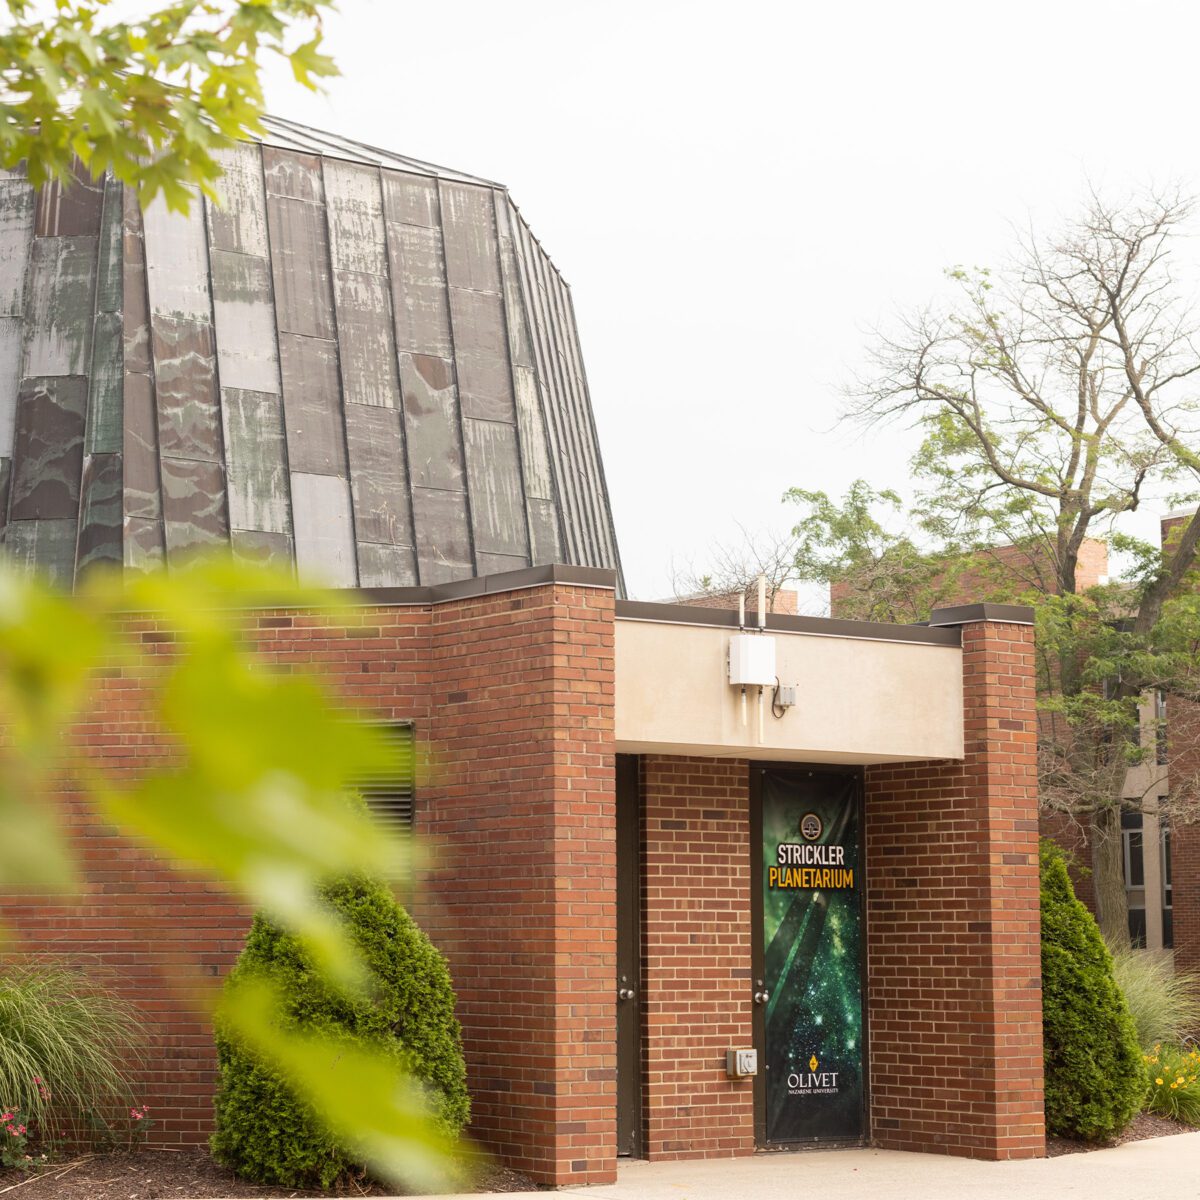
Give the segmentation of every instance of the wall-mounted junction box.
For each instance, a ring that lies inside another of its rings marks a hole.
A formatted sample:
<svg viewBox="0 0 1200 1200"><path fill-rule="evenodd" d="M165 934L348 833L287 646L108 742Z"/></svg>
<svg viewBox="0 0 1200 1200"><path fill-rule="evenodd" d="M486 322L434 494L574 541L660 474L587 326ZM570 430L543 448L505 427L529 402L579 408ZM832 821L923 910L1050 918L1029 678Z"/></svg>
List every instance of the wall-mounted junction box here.
<svg viewBox="0 0 1200 1200"><path fill-rule="evenodd" d="M774 637L758 634L735 634L730 638L729 653L729 683L733 685L774 687L776 680L776 646Z"/></svg>
<svg viewBox="0 0 1200 1200"><path fill-rule="evenodd" d="M727 1054L727 1075L731 1078L743 1078L757 1076L758 1070L757 1050L753 1049L728 1049Z"/></svg>

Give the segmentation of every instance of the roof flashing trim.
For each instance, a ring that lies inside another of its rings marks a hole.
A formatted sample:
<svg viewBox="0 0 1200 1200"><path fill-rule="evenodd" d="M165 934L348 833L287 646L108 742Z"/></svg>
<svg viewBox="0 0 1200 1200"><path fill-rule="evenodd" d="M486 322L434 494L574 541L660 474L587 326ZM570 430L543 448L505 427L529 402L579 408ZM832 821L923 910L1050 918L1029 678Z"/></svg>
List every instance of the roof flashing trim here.
<svg viewBox="0 0 1200 1200"><path fill-rule="evenodd" d="M991 603L978 603L932 610L929 624L930 628L959 626L965 624L985 621L1012 624L1032 625L1036 622L1034 608L1028 606Z"/></svg>
<svg viewBox="0 0 1200 1200"><path fill-rule="evenodd" d="M961 632L952 625L942 628L780 614L767 614L767 631L831 637L898 642L957 647L961 646ZM678 604L617 600L616 605L616 619L624 620L717 627L735 629L740 628L735 610L716 609Z"/></svg>
<svg viewBox="0 0 1200 1200"><path fill-rule="evenodd" d="M361 603L376 605L423 605L444 603L462 599L526 589L553 583L577 585L617 591L617 573L614 569L560 564L551 564L485 575L423 587L379 588L356 589L356 599L361 597Z"/></svg>
<svg viewBox="0 0 1200 1200"><path fill-rule="evenodd" d="M616 572L611 569L554 564L491 574L437 585L388 588L325 588L331 603L360 605L364 607L427 607L469 598L501 594L554 584L574 585L615 592L617 588ZM320 609L320 603L281 596L250 605L238 604L212 606L221 609L261 612L279 610L315 611ZM126 612L133 613L154 611L132 606ZM308 589L319 594L322 589Z"/></svg>

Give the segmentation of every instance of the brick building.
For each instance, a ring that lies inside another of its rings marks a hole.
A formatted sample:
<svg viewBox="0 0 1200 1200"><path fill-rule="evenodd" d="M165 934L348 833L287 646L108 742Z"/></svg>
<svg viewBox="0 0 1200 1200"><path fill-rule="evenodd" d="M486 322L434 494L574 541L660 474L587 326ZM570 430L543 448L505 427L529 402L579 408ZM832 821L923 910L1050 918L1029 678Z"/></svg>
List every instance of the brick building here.
<svg viewBox="0 0 1200 1200"><path fill-rule="evenodd" d="M569 293L502 187L278 122L266 142L228 156L226 204L179 217L139 208L114 180L35 196L19 176L0 181L0 417L6 552L68 586L95 562L172 567L206 545L283 561L353 591L360 619L343 623L298 609L245 614L261 655L281 668L318 668L356 711L409 732L422 752L412 790L412 827L436 849L435 867L414 894L414 913L448 957L459 995L476 1137L545 1184L608 1181L621 1154L655 1158L747 1154L759 1149L859 1143L1001 1159L1043 1154L1032 625L1026 609L979 604L936 612L927 628L773 614L743 630L729 610L626 601ZM189 979L224 975L237 956L250 917L211 883L149 860L67 798L88 884L81 903L11 899L1 914L29 948L79 957L115 972L157 1030L157 1062L145 1090L167 1144L198 1143L210 1129L214 1058L210 1031L189 1000ZM142 677L130 666L107 676L75 739L124 776L169 759L171 748L145 721ZM152 656L174 654L172 630L150 617L131 617Z"/></svg>

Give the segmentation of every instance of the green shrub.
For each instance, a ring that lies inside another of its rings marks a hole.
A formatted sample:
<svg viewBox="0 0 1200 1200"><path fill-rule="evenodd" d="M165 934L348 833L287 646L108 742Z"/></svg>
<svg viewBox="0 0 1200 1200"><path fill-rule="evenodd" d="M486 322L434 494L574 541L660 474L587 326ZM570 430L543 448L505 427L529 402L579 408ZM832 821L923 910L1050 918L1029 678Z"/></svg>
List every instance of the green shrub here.
<svg viewBox="0 0 1200 1200"><path fill-rule="evenodd" d="M1148 1075L1148 1090L1145 1109L1200 1128L1200 1050L1193 1046L1185 1048L1178 1045L1164 1044L1155 1046L1145 1058Z"/></svg>
<svg viewBox="0 0 1200 1200"><path fill-rule="evenodd" d="M1185 1037L1200 1031L1200 976L1175 970L1171 954L1124 948L1110 948L1113 957L1115 978L1125 998L1135 1025L1140 1046L1146 1051L1162 1044L1180 1043Z"/></svg>
<svg viewBox="0 0 1200 1200"><path fill-rule="evenodd" d="M371 998L351 999L331 988L297 940L260 913L255 918L244 949L230 977L230 985L249 975L267 977L283 995L287 1022L308 1033L344 1032L406 1069L427 1085L438 1125L448 1134L457 1135L467 1123L469 1109L459 1023L454 1014L454 994L446 961L381 882L358 875L324 887L323 896L347 923L354 941L377 980ZM220 1070L212 1151L217 1159L249 1180L291 1187L328 1187L341 1178L363 1174L362 1162L318 1121L312 1109L276 1073L219 1025L217 1043Z"/></svg>
<svg viewBox="0 0 1200 1200"><path fill-rule="evenodd" d="M35 1129L43 1143L62 1135L81 1140L129 1123L127 1116L136 1099L134 1077L143 1061L147 1035L137 1009L76 968L51 960L33 960L0 969L0 1112L16 1114L31 1135Z"/></svg>
<svg viewBox="0 0 1200 1200"><path fill-rule="evenodd" d="M1074 894L1061 853L1050 843L1043 842L1041 860L1041 901L1045 1101L1047 1128L1051 1134L1088 1141L1105 1141L1121 1131L1140 1106L1146 1091L1145 1069L1130 1011L1114 978L1112 960L1093 917Z"/></svg>

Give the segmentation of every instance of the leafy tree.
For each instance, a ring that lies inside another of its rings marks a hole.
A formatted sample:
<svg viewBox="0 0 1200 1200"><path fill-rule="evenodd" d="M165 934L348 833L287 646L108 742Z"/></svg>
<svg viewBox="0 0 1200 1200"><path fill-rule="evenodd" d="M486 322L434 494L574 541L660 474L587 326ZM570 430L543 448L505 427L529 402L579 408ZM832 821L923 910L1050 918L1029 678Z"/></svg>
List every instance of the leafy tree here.
<svg viewBox="0 0 1200 1200"><path fill-rule="evenodd" d="M1052 844L1043 842L1041 861L1041 897L1044 1078L1047 1130L1052 1134L1089 1141L1104 1141L1119 1133L1139 1109L1146 1092L1145 1073L1132 1016L1113 974L1113 961L1093 917L1074 895L1063 856Z"/></svg>
<svg viewBox="0 0 1200 1200"><path fill-rule="evenodd" d="M1200 348L1193 314L1171 272L1171 250L1192 214L1192 204L1172 194L1147 193L1117 206L1093 193L1079 217L1054 236L1026 238L1003 270L951 270L949 299L903 318L896 332L877 335L873 370L851 393L849 417L868 424L914 423L924 434L913 465L921 490L899 531L873 516L880 499L896 510L896 498L857 485L839 506L820 493L791 492L806 510L797 528L798 576L837 583L843 613L883 619L918 620L944 598L1018 600L1038 605L1041 803L1085 825L1090 838L1101 926L1113 944L1128 943L1126 898L1121 869L1120 815L1128 768L1152 760L1155 739L1140 710L1155 689L1182 703L1198 696L1200 626L1191 595L1200 544ZM1123 536L1114 524L1152 492L1170 491L1193 511L1165 545L1151 545ZM1078 559L1088 538L1106 538L1132 564L1122 579L1102 587L1081 588ZM1185 818L1196 814L1195 772L1171 769L1170 810Z"/></svg>
<svg viewBox="0 0 1200 1200"><path fill-rule="evenodd" d="M50 179L69 180L76 155L95 178L107 171L138 190L144 204L161 192L171 209L186 210L195 184L214 197L213 185L221 172L215 153L241 139L261 133L264 108L261 73L264 56L286 59L300 85L310 88L336 72L333 61L320 52L322 16L333 7L332 0L176 0L136 20L115 19L112 0L57 0L48 17L30 0L6 0L8 19L0 33L0 166L11 169L23 161L35 187Z"/></svg>
<svg viewBox="0 0 1200 1200"><path fill-rule="evenodd" d="M1187 498L1200 499L1200 406L1190 379L1200 370L1194 316L1172 274L1170 253L1194 207L1176 195L1151 193L1117 206L1093 193L1080 217L1049 238L1028 237L1003 270L953 268L948 274L953 288L949 301L903 318L898 334L879 334L874 349L875 372L852 392L850 415L871 424L896 420L914 422L926 432L916 463L920 475L934 486L925 510L946 529L991 544L1028 542L1050 564L1056 593L1074 593L1079 552L1086 538L1124 512L1136 510L1147 487L1165 484L1180 487ZM1146 627L1192 565L1200 535L1200 522L1192 519L1175 549L1146 581Z"/></svg>
<svg viewBox="0 0 1200 1200"><path fill-rule="evenodd" d="M785 500L805 507L808 511L793 530L793 572L798 579L826 584L836 596L839 615L885 622L912 622L926 619L932 609L954 597L965 573L965 562L954 545L944 545L934 552L921 539L921 520L910 522L900 495L890 490L875 490L863 480L855 480L839 504L821 492L795 488L785 494ZM905 523L897 530L897 519Z"/></svg>

